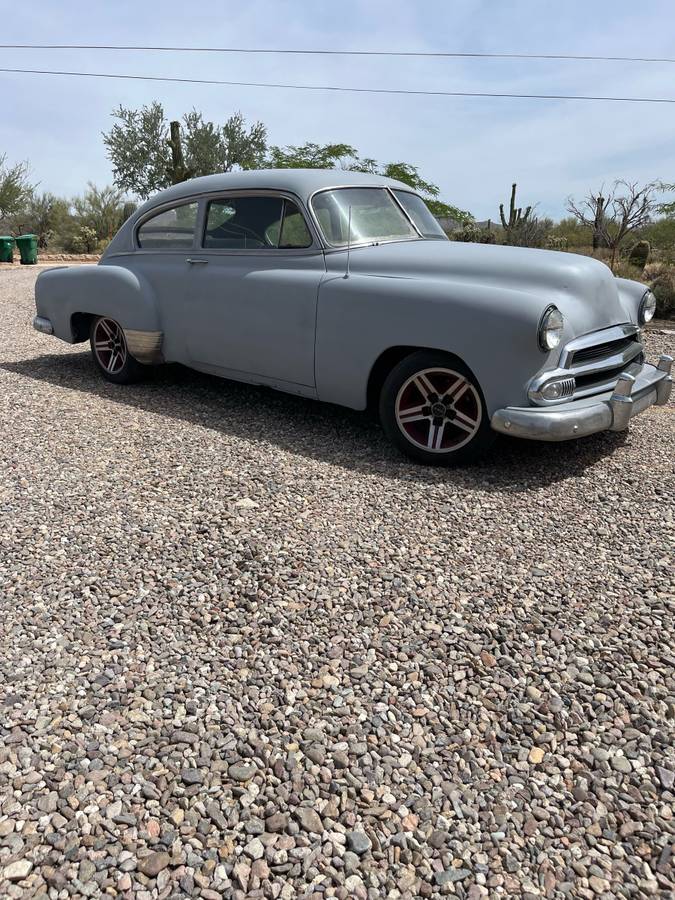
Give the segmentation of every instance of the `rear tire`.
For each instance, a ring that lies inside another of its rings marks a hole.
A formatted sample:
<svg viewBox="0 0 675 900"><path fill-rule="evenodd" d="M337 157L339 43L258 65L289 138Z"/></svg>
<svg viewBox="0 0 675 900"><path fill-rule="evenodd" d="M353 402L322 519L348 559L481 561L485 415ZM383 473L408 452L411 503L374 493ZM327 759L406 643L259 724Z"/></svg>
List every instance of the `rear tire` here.
<svg viewBox="0 0 675 900"><path fill-rule="evenodd" d="M470 370L452 355L434 351L418 351L405 358L394 367L385 380L381 393L379 409L382 426L389 439L405 454L416 461L432 465L455 465L474 461L485 453L493 443L495 435L491 428L482 392Z"/></svg>
<svg viewBox="0 0 675 900"><path fill-rule="evenodd" d="M129 352L124 332L119 323L108 317L96 317L91 321L90 336L90 343L92 354L96 367L102 376L108 381L119 384L128 384L142 380L146 375L147 367L138 362Z"/></svg>

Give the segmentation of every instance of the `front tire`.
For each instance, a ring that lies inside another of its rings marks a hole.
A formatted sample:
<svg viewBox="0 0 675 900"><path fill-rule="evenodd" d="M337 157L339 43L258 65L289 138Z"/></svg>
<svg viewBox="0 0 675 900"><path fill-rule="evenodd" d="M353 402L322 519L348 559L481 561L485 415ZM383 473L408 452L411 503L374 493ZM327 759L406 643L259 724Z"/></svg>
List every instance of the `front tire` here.
<svg viewBox="0 0 675 900"><path fill-rule="evenodd" d="M116 321L108 317L95 317L92 321L90 331L90 343L93 359L98 370L105 379L111 382L119 384L127 384L136 382L142 379L145 375L147 368L137 361L129 352L123 329Z"/></svg>
<svg viewBox="0 0 675 900"><path fill-rule="evenodd" d="M434 465L452 465L470 462L484 454L491 445L494 438L481 389L468 368L455 358L447 354L433 351L419 351L405 358L394 367L384 382L380 397L380 417L383 428L389 439L407 456L419 462Z"/></svg>

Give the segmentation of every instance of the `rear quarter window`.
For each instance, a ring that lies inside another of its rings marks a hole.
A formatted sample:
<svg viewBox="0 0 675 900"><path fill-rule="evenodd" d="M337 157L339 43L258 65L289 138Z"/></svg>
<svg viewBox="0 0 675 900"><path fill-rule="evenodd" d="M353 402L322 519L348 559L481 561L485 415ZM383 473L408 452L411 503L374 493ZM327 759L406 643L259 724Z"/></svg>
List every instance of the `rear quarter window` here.
<svg viewBox="0 0 675 900"><path fill-rule="evenodd" d="M197 219L198 202L192 202L165 209L145 221L137 230L137 239L139 247L143 249L190 249L193 245Z"/></svg>

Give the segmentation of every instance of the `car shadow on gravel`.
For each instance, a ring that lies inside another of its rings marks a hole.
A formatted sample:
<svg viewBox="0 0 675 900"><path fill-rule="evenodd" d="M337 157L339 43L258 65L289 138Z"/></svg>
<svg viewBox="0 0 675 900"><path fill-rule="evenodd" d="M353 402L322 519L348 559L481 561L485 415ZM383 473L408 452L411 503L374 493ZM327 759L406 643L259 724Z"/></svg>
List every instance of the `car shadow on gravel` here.
<svg viewBox="0 0 675 900"><path fill-rule="evenodd" d="M166 365L153 370L146 383L124 386L107 383L95 371L88 352L72 353L48 354L23 360L0 362L0 369L52 385L93 395L145 411L248 440L267 443L289 452L351 470L398 479L433 483L451 481L471 489L518 493L578 475L620 447L626 441L626 433L607 432L576 441L550 444L499 437L488 457L473 465L460 468L437 468L418 465L405 460L387 441L373 415L290 395L264 387L253 386L209 376L178 365Z"/></svg>

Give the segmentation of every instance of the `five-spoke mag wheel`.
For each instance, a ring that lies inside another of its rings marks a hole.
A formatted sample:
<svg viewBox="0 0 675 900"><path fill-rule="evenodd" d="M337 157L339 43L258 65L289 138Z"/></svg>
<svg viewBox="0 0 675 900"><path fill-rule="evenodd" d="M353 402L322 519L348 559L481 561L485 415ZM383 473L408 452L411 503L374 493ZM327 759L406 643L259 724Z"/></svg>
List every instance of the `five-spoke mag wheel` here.
<svg viewBox="0 0 675 900"><path fill-rule="evenodd" d="M124 367L128 353L124 332L117 322L111 319L100 317L95 324L93 338L93 351L97 361L102 369L109 374L118 374Z"/></svg>
<svg viewBox="0 0 675 900"><path fill-rule="evenodd" d="M448 355L432 351L419 351L403 359L390 373L383 386L380 403L380 414L383 426L389 437L408 455L420 461L435 464L465 461L481 453L491 443L493 434L490 428L480 389L470 371L458 360Z"/></svg>
<svg viewBox="0 0 675 900"><path fill-rule="evenodd" d="M412 375L401 387L396 398L396 416L397 424L409 441L422 449L435 453L442 453L458 449L468 443L477 432L481 422L482 411L480 398L475 388L463 374L448 368L429 368Z"/></svg>
<svg viewBox="0 0 675 900"><path fill-rule="evenodd" d="M135 382L142 378L147 368L138 362L129 352L124 332L119 323L108 317L96 317L92 319L90 333L90 343L94 361L99 371L107 380L121 384Z"/></svg>

